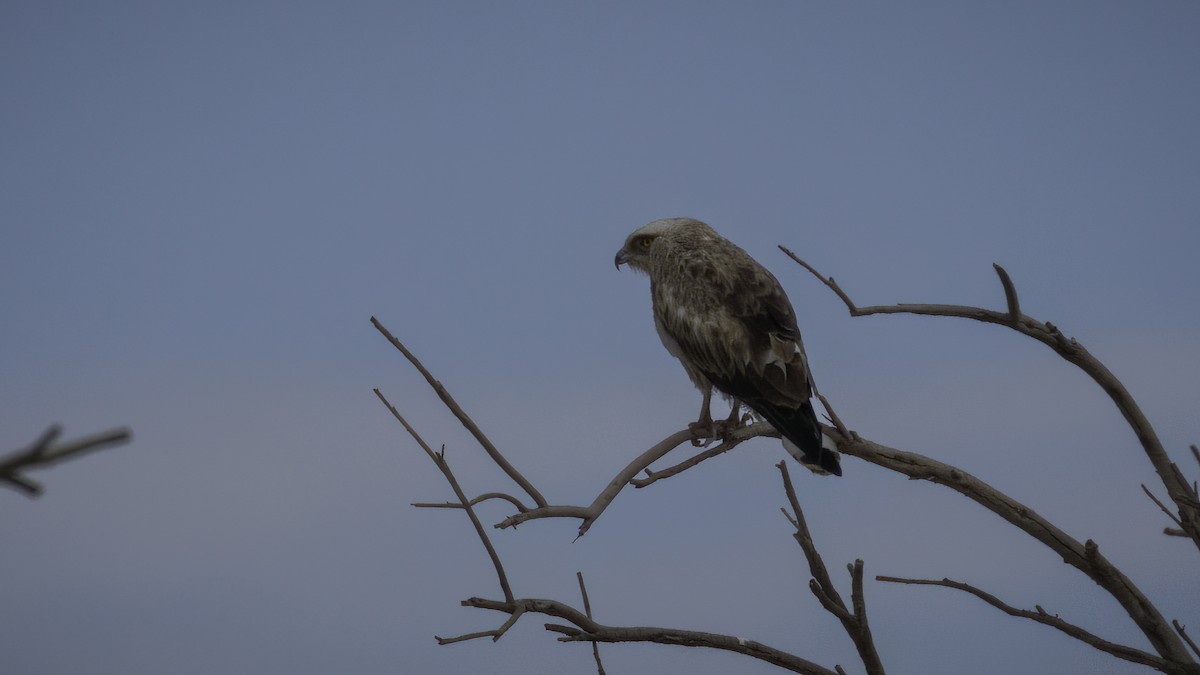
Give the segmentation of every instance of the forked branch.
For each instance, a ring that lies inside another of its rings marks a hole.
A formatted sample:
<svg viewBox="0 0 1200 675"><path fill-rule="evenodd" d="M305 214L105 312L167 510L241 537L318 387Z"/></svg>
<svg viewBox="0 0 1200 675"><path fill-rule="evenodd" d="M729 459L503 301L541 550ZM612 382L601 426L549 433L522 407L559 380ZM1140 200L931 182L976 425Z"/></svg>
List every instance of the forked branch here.
<svg viewBox="0 0 1200 675"><path fill-rule="evenodd" d="M546 630L561 634L560 642L647 642L670 645L712 648L737 653L770 663L788 671L810 675L837 675L833 671L812 662L753 640L727 635L670 628L635 626L608 626L594 621L575 608L555 600L519 598L511 605L504 602L474 597L461 602L464 606L495 610L508 613L518 611L524 614L535 613L566 620L570 625L549 623L544 626Z"/></svg>
<svg viewBox="0 0 1200 675"><path fill-rule="evenodd" d="M581 612L566 604L553 600L517 598L512 593L504 567L474 509L475 504L487 498L496 498L495 494L482 495L473 500L467 497L445 459L444 450L436 453L379 390L374 389L377 398L401 424L439 469L457 497L458 503L426 504L433 507L456 508L466 511L478 537L493 563L504 600L471 598L462 602L464 606L495 610L509 615L498 628L449 637L434 636L440 645L445 645L483 638L499 639L526 613L536 613L567 620L571 625L545 624L547 630L561 634L560 642L591 642L599 675L605 675L596 642L653 642L663 644L704 647L735 652L768 662L790 671L810 675L836 675L836 673L809 661L758 642L728 635L668 628L606 626L595 621L591 616L590 603L581 573L577 575L585 610ZM692 438L689 430L686 437L669 446L667 450ZM668 444L677 433L659 445Z"/></svg>
<svg viewBox="0 0 1200 675"><path fill-rule="evenodd" d="M1116 376L1074 338L1068 338L1052 323L1039 321L1021 312L1016 290L1008 273L999 264L994 266L1005 292L1007 311L1003 312L968 306L940 304L904 304L862 307L857 306L833 278L824 276L785 247L779 246L782 251L828 287L841 299L854 317L882 314L910 314L964 318L1004 326L1041 342L1091 377L1109 396L1131 427L1177 510L1181 528L1200 550L1200 501L1194 489L1171 461L1154 429L1136 401Z"/></svg>
<svg viewBox="0 0 1200 675"><path fill-rule="evenodd" d="M376 387L374 392L378 398L407 431L439 469L453 490L462 508L466 511L477 534L493 563L501 589L507 602L512 603L513 595L504 569L499 557L479 519L470 500L466 496L445 459L444 452L434 452L416 431ZM498 639L502 631L493 638ZM506 625L502 630L508 630Z"/></svg>
<svg viewBox="0 0 1200 675"><path fill-rule="evenodd" d="M857 649L868 675L884 675L885 671L873 641L867 618L863 588L863 562L860 558L848 567L852 578L851 608L847 607L830 578L826 567L813 541L788 471L786 461L781 461L777 466L781 473L786 495L793 512L782 511L797 531L793 535L803 551L812 577L809 584L810 589L823 608L838 618ZM839 665L838 672L842 672Z"/></svg>
<svg viewBox="0 0 1200 675"><path fill-rule="evenodd" d="M1164 661L1185 666L1190 669L1178 672L1200 672L1185 646L1156 607L1135 584L1101 554L1097 545L1090 540L1080 543L1028 507L965 471L925 456L888 447L860 437L849 439L834 427L823 427L824 432L833 439L843 454L856 457L915 479L927 480L948 487L981 505L1049 547L1067 563L1085 574L1112 595L1149 640Z"/></svg>
<svg viewBox="0 0 1200 675"><path fill-rule="evenodd" d="M43 493L44 489L41 484L24 475L24 470L50 466L94 451L128 443L132 436L131 430L123 427L88 436L65 443L54 445L63 430L57 425L52 425L25 449L19 450L0 458L0 481L23 492L28 496L35 497Z"/></svg>
<svg viewBox="0 0 1200 675"><path fill-rule="evenodd" d="M442 401L475 438L497 465L530 496L537 505L543 507L547 505L547 501L526 478L509 463L490 440L450 394L440 381L436 380L417 358L373 316L369 319L373 325L420 372Z"/></svg>

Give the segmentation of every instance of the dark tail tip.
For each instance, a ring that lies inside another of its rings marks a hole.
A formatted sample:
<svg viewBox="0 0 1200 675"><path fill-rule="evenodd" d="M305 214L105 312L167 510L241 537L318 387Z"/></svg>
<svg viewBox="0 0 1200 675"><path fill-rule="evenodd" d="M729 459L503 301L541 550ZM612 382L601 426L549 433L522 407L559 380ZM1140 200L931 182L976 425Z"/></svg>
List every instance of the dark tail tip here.
<svg viewBox="0 0 1200 675"><path fill-rule="evenodd" d="M822 433L811 405L807 402L795 409L781 409L775 406L765 405L755 409L765 418L790 442L791 447L785 446L796 459L814 470L838 476L842 475L837 452L824 447Z"/></svg>
<svg viewBox="0 0 1200 675"><path fill-rule="evenodd" d="M823 447L818 460L818 464L821 468L838 477L842 476L842 472L839 461L835 453Z"/></svg>

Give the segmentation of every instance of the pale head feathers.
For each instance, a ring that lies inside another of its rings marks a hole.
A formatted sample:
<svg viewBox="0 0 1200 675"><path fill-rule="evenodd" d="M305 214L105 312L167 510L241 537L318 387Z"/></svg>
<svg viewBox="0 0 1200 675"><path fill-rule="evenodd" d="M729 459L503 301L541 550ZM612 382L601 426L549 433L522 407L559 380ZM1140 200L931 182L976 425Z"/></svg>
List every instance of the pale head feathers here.
<svg viewBox="0 0 1200 675"><path fill-rule="evenodd" d="M651 263L651 252L662 253L662 249L678 241L688 239L694 240L698 238L705 239L720 237L706 224L693 218L685 217L674 217L655 220L639 228L629 235L616 256L615 263L618 268L623 264L627 264L636 271L649 274Z"/></svg>

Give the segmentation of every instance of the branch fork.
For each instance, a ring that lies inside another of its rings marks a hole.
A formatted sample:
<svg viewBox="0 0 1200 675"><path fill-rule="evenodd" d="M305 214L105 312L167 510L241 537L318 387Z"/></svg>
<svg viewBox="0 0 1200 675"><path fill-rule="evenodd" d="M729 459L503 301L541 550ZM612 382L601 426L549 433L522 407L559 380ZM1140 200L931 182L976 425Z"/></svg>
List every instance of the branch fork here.
<svg viewBox="0 0 1200 675"><path fill-rule="evenodd" d="M42 485L23 474L26 469L45 467L82 456L87 453L127 443L132 437L132 432L126 427L118 428L84 437L70 442L54 445L63 431L59 425L51 425L34 441L27 447L0 458L0 481L32 497L40 496L44 491Z"/></svg>

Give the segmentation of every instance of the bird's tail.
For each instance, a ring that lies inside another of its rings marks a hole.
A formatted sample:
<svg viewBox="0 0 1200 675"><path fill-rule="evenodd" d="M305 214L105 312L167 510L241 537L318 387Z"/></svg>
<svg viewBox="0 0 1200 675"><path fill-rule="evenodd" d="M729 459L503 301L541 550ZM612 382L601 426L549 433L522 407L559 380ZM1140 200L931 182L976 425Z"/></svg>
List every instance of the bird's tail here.
<svg viewBox="0 0 1200 675"><path fill-rule="evenodd" d="M822 470L837 476L842 475L837 452L823 446L823 436L814 410L810 402L806 401L798 408L793 409L780 407L769 404L752 406L758 413L778 430L784 438L784 447L802 464L818 467Z"/></svg>

